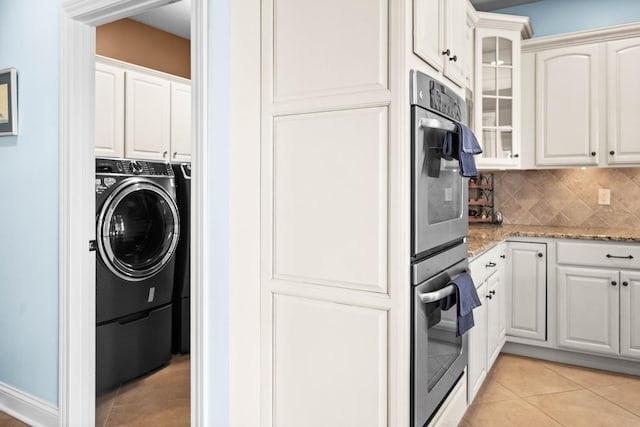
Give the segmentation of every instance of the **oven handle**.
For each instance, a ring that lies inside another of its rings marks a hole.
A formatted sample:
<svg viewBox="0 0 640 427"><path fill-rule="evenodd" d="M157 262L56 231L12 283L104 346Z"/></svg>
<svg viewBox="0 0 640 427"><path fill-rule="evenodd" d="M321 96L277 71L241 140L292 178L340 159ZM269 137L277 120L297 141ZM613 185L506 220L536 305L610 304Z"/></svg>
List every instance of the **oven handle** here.
<svg viewBox="0 0 640 427"><path fill-rule="evenodd" d="M446 123L434 118L423 118L419 120L418 125L421 128L432 128L443 130L449 132L456 133L458 132L457 127L454 123L446 122Z"/></svg>
<svg viewBox="0 0 640 427"><path fill-rule="evenodd" d="M453 284L447 286L436 291L429 292L425 293L419 293L418 296L421 302L425 304L432 303L440 300L456 292L456 286ZM464 274L464 272L453 277L450 282L454 280L461 274Z"/></svg>

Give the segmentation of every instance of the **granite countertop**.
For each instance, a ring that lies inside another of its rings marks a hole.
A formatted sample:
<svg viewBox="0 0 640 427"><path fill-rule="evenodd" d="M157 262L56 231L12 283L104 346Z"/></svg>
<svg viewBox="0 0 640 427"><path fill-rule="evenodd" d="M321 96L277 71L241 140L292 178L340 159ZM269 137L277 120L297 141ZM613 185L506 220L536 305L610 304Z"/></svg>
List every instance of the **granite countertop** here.
<svg viewBox="0 0 640 427"><path fill-rule="evenodd" d="M581 227L564 227L542 226L516 225L470 224L468 238L468 250L470 258L478 255L508 237L531 237L554 238L581 239L590 240L613 241L640 242L640 230L632 229L599 228Z"/></svg>

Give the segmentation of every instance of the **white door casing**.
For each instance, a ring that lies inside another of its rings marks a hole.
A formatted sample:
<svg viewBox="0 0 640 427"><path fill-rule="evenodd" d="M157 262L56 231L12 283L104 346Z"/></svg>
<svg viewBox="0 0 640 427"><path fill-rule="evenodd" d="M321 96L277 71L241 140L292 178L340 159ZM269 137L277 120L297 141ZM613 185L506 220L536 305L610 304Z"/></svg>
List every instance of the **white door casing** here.
<svg viewBox="0 0 640 427"><path fill-rule="evenodd" d="M95 239L95 200L93 184L95 175L94 144L90 142L94 137L95 26L133 15L167 3L168 0L75 0L65 2L61 9L60 130L60 178L59 359L59 426L93 426L95 421L95 253L88 251L89 241ZM206 164L208 134L206 108L208 100L208 47L206 39L208 35L208 3L203 0L193 0L192 5L192 66L193 84L199 95L193 98L192 105L195 114L192 122L195 160L194 191L194 209L192 215L192 355L191 383L192 425L207 425L203 400L207 384L204 360L208 344L205 340L202 328L206 299L201 297L203 290L202 284L209 276L207 264L203 262L207 255L203 236L208 235L208 194L202 183L207 182Z"/></svg>

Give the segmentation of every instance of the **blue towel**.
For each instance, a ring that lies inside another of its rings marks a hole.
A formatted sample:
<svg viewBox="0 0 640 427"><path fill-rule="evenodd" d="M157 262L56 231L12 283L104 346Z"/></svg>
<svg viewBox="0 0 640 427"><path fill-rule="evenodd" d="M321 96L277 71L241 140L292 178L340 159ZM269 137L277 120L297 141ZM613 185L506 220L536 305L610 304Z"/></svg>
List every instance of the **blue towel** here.
<svg viewBox="0 0 640 427"><path fill-rule="evenodd" d="M464 177L476 177L478 174L473 156L482 153L482 150L474 134L468 127L461 123L457 123L459 144L459 154L460 174Z"/></svg>
<svg viewBox="0 0 640 427"><path fill-rule="evenodd" d="M442 309L447 310L457 303L457 335L461 336L474 326L473 312L472 309L481 305L474 283L470 275L466 273L463 273L448 282L456 287L456 293L444 299L442 303Z"/></svg>

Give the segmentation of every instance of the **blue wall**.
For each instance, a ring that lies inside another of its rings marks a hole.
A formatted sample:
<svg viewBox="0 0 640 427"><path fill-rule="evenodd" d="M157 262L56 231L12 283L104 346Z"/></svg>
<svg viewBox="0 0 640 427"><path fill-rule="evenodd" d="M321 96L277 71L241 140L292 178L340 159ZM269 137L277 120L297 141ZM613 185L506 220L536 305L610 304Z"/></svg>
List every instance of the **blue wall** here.
<svg viewBox="0 0 640 427"><path fill-rule="evenodd" d="M60 0L26 0L16 1L0 0L0 69L14 67L18 70L19 137L0 137L0 263L0 381L31 395L56 405L58 400L58 138L59 38L59 16Z"/></svg>
<svg viewBox="0 0 640 427"><path fill-rule="evenodd" d="M537 2L498 10L494 12L518 15L525 15L530 17L534 31L534 37L539 37L572 32L640 21L640 0L544 0Z"/></svg>

